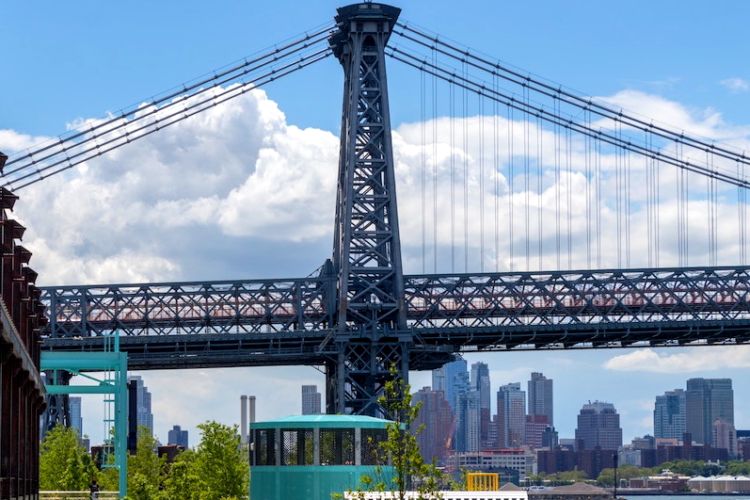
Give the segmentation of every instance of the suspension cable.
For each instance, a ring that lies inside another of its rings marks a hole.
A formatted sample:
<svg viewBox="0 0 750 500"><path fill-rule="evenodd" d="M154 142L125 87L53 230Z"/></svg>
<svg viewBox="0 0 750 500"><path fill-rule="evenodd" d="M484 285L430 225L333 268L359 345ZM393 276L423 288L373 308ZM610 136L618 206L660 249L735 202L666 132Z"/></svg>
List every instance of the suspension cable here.
<svg viewBox="0 0 750 500"><path fill-rule="evenodd" d="M527 74L523 74L497 62L491 61L467 49L458 47L437 36L432 36L409 25L400 22L395 25L403 30L393 29L394 33L406 39L457 60L462 61L476 68L497 76L507 81L524 86L546 96L555 98L579 108L590 111L602 117L609 118L635 128L647 131L664 139L676 141L681 144L704 151L708 151L726 159L750 165L750 157L745 152L733 151L727 147L695 138L665 127L656 125L595 101L590 97L581 96L567 90L560 86L556 87ZM408 35L406 31L418 36L419 38ZM473 64L468 59L475 61Z"/></svg>
<svg viewBox="0 0 750 500"><path fill-rule="evenodd" d="M280 63L291 56L311 48L326 41L331 28L324 28L251 59L244 59L242 63L225 70L214 72L211 76L189 84L184 84L177 90L155 99L124 109L115 115L96 124L90 124L83 129L79 128L59 137L54 141L43 144L8 162L7 166L13 167L2 172L6 187L29 176L16 175L32 170L36 172L49 169L43 168L46 161L57 161L55 157L63 156L66 160L71 157L79 157L79 154L70 154L75 150L106 136L124 129L136 122L144 120L172 107L183 105L187 99L191 99L224 85L230 85L234 83L243 83L241 79L261 69Z"/></svg>
<svg viewBox="0 0 750 500"><path fill-rule="evenodd" d="M11 182L17 182L30 179L19 185L6 184L9 190L19 190L74 167L79 164L102 155L134 140L142 138L233 98L253 90L324 59L332 54L331 50L327 48L300 58L299 60L271 70L264 74L251 80L228 88L220 93L187 106L182 109L162 117L157 118L155 122L143 125L133 130L125 130L124 134L114 137L66 157L51 164L15 179ZM164 121L170 118L175 118L170 121ZM29 179L37 174L37 178Z"/></svg>
<svg viewBox="0 0 750 500"><path fill-rule="evenodd" d="M714 178L733 185L745 188L750 188L750 180L742 178L700 165L686 159L681 159L667 152L648 148L618 135L588 127L584 124L578 123L571 117L564 117L546 109L509 95L496 91L486 84L477 82L438 65L433 65L427 60L398 48L389 47L385 50L387 55L401 62L419 70L435 75L454 85L497 100L527 114L538 115L548 123L558 124L567 129L593 138L616 147L645 156L654 156L663 162L683 169Z"/></svg>

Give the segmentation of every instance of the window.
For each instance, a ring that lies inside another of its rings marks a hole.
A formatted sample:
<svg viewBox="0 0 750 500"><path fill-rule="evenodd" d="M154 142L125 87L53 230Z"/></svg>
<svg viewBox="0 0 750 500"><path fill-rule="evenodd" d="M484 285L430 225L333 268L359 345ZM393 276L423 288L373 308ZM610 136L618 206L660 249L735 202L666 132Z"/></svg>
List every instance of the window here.
<svg viewBox="0 0 750 500"><path fill-rule="evenodd" d="M320 465L354 465L354 429L320 429Z"/></svg>
<svg viewBox="0 0 750 500"><path fill-rule="evenodd" d="M255 432L255 465L258 466L275 465L275 429L257 429Z"/></svg>
<svg viewBox="0 0 750 500"><path fill-rule="evenodd" d="M379 444L387 439L387 429L362 429L361 433L362 465L382 465L385 460L380 451Z"/></svg>
<svg viewBox="0 0 750 500"><path fill-rule="evenodd" d="M313 465L314 461L313 429L300 429L298 430L282 430L282 442L281 461L282 465Z"/></svg>

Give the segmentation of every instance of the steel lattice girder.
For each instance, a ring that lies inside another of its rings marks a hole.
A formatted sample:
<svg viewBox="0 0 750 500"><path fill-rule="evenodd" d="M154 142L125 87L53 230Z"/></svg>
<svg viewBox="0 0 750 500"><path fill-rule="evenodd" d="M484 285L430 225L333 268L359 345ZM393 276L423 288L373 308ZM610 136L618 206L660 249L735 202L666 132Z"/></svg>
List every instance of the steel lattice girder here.
<svg viewBox="0 0 750 500"><path fill-rule="evenodd" d="M43 300L55 312L49 314L54 324L49 325L52 337L82 337L105 334L119 329L123 335L184 335L206 333L213 334L318 331L332 324L332 312L330 308L333 283L331 279L307 278L287 280L253 280L237 281L85 286L81 287L48 287L43 289Z"/></svg>
<svg viewBox="0 0 750 500"><path fill-rule="evenodd" d="M641 345L647 346L747 342L750 338L750 267L724 267L716 268L661 269L405 276L408 327L400 333L410 336L417 351L411 355L412 367L419 367L420 346L431 346L425 353L477 350L595 348ZM198 283L178 283L44 288L42 294L51 314L44 349L93 350L101 348L101 335L120 329L122 348L130 354L131 367L142 369L161 367L311 364L324 364L337 349L329 340L335 333L324 290L331 289L332 279L323 277L301 280Z"/></svg>

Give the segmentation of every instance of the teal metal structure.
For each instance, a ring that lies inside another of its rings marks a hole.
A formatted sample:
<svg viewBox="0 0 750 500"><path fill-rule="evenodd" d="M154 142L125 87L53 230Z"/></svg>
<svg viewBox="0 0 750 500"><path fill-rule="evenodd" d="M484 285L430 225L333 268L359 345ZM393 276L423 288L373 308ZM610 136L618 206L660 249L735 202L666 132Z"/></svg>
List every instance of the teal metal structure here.
<svg viewBox="0 0 750 500"><path fill-rule="evenodd" d="M119 494L121 499L127 496L127 437L128 421L127 364L127 353L119 352L119 336L114 336L114 352L64 352L50 351L41 353L41 370L59 370L66 371L73 375L80 375L97 383L93 385L66 385L46 384L47 393L52 395L93 394L111 395L114 402L114 444L115 466L119 471ZM112 378L105 380L98 379L85 372L112 372Z"/></svg>
<svg viewBox="0 0 750 500"><path fill-rule="evenodd" d="M374 478L390 483L395 474L392 465L378 466L378 443L387 437L386 427L390 421L372 417L355 415L304 415L287 417L282 419L251 424L251 449L250 498L268 500L331 500L332 494L355 490L360 486L362 476L366 474Z"/></svg>

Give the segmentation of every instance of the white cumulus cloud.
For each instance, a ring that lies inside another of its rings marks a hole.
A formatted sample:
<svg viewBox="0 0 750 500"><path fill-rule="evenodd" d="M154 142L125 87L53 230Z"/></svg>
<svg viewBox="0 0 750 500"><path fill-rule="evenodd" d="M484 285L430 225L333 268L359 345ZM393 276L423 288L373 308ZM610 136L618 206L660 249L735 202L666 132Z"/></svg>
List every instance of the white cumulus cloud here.
<svg viewBox="0 0 750 500"><path fill-rule="evenodd" d="M604 363L604 368L615 371L632 371L639 372L672 373L678 374L741 368L750 368L750 346L744 345L736 346L698 347L687 349L681 352L666 354L660 354L649 348L636 350L626 354L615 356Z"/></svg>
<svg viewBox="0 0 750 500"><path fill-rule="evenodd" d="M750 90L750 82L741 78L735 77L721 80L721 85L725 87L731 91L737 93L742 92L746 92Z"/></svg>

